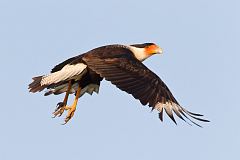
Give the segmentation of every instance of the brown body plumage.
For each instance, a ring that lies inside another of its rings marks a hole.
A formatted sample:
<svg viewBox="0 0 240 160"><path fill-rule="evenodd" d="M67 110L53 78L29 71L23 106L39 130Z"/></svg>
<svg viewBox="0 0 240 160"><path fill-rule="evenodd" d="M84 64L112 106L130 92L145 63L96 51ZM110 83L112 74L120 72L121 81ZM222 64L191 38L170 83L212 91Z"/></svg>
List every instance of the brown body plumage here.
<svg viewBox="0 0 240 160"><path fill-rule="evenodd" d="M54 67L49 75L44 76L40 76L33 78L34 81L29 86L30 92L34 92L41 91L46 88L49 90L44 95L57 94L67 92L64 101L68 98L68 93L74 93L79 96L77 98L87 92L92 95L93 91L98 92L98 88L103 78L109 81L120 89L130 94L135 98L140 100L143 105L147 105L159 111L159 118L163 121L163 108L170 118L176 123L176 122L173 116L173 112L180 118L185 121L184 117L191 121L193 123L200 126L191 120L188 116L198 120L207 122L209 121L199 118L200 114L196 114L188 111L179 105L179 104L163 81L154 73L145 66L142 61L154 54L162 52L161 48L152 43L145 43L143 44L137 44L128 46L124 45L110 45L97 48L83 54L71 58ZM66 106L66 102L62 102L60 106L61 111L59 111L59 105L53 115L61 115L64 110L62 107ZM66 123L73 115L71 115L65 119ZM78 90L80 94L76 94Z"/></svg>

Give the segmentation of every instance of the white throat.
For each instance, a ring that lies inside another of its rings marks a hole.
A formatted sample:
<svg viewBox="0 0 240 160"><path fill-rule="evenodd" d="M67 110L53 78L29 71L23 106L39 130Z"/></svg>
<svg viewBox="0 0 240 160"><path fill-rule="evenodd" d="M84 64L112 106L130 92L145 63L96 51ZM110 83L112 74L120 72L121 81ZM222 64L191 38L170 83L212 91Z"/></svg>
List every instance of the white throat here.
<svg viewBox="0 0 240 160"><path fill-rule="evenodd" d="M134 55L139 61L143 61L149 57L150 57L150 54L148 54L145 52L145 48L139 48L132 46L128 46L128 48L132 51Z"/></svg>

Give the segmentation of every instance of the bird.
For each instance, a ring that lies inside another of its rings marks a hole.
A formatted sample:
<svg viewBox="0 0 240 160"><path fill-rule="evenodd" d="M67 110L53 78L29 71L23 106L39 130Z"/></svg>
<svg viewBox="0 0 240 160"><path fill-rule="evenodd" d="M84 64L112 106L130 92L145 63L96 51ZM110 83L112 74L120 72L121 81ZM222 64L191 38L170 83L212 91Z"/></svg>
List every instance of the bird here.
<svg viewBox="0 0 240 160"><path fill-rule="evenodd" d="M189 111L180 105L164 82L153 72L145 66L142 62L153 55L162 54L163 52L162 48L154 43L141 43L132 45L115 44L107 45L98 47L79 55L70 58L55 66L49 74L33 77L28 89L33 93L40 92L46 89L44 96L52 95L50 94L57 95L64 93L66 94L62 102L57 103L56 108L53 113L53 117L60 116L66 111L68 111L63 124L66 124L73 117L77 107L78 99L86 93L92 95L93 92L98 93L101 81L104 79L111 82L114 85L121 90L126 92L131 95L136 99L139 100L142 105L148 105L152 110L157 110L159 119L163 122L163 112L165 111L172 121L177 124L173 113L182 120L191 125L194 124L200 127L203 127L194 121L210 122L209 120L203 119L201 114L194 113ZM67 105L69 94L74 94L75 96L73 103L71 105Z"/></svg>

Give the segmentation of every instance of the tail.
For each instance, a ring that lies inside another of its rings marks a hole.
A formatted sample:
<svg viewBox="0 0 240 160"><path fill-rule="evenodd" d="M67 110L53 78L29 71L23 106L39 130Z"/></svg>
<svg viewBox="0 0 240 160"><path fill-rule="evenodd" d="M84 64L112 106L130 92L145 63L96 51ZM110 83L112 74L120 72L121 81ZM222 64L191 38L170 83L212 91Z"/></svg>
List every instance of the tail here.
<svg viewBox="0 0 240 160"><path fill-rule="evenodd" d="M43 76L39 76L31 78L33 79L33 82L29 84L29 88L28 86L29 92L36 93L34 92L39 92L46 88L48 86L44 85L41 85L41 81Z"/></svg>

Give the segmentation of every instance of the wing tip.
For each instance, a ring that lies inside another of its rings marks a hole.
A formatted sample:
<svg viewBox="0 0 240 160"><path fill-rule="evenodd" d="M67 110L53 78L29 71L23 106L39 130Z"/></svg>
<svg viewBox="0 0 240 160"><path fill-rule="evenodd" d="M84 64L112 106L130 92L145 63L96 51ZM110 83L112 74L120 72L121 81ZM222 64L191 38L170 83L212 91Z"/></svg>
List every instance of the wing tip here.
<svg viewBox="0 0 240 160"><path fill-rule="evenodd" d="M211 121L206 119L200 118L199 117L199 116L203 116L202 114L194 113L187 110L179 105L172 102L168 102L164 104L161 103L160 105L155 105L154 109L157 109L159 112L159 118L163 123L163 108L170 119L177 125L177 123L172 112L173 111L177 117L178 117L185 122L192 126L192 124L193 124L201 128L203 128L203 127L191 119L192 118L199 121L204 122L209 122ZM188 121L186 120L187 118L188 120ZM169 105L170 104L172 105ZM184 117L186 118L183 118ZM188 122L189 121L191 122Z"/></svg>

